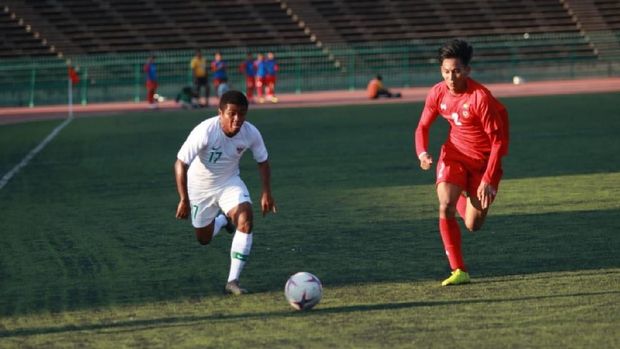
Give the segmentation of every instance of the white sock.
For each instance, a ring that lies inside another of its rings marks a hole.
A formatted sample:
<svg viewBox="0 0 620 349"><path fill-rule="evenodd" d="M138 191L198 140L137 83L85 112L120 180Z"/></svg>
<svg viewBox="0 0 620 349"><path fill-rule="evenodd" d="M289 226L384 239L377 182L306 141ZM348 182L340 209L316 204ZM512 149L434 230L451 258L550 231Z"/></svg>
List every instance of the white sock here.
<svg viewBox="0 0 620 349"><path fill-rule="evenodd" d="M229 275L228 282L234 280L238 280L241 272L249 257L250 251L252 246L253 238L253 233L246 234L241 232L237 230L234 235L231 247L231 262Z"/></svg>
<svg viewBox="0 0 620 349"><path fill-rule="evenodd" d="M214 228L212 237L213 236L214 237L220 232L221 228L227 224L227 220L225 215L223 214L219 214L214 220Z"/></svg>

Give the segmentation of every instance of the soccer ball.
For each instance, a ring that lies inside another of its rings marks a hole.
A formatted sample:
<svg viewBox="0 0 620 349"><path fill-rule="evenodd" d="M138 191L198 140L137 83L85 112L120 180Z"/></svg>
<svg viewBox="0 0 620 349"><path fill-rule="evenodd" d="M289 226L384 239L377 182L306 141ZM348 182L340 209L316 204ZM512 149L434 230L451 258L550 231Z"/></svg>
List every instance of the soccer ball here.
<svg viewBox="0 0 620 349"><path fill-rule="evenodd" d="M513 79L513 84L515 85L519 85L523 83L524 82L523 78L522 78L519 76L514 76Z"/></svg>
<svg viewBox="0 0 620 349"><path fill-rule="evenodd" d="M313 274L306 272L298 272L289 278L286 283L284 292L287 300L292 307L297 310L308 310L318 304L322 296L322 285L319 279Z"/></svg>

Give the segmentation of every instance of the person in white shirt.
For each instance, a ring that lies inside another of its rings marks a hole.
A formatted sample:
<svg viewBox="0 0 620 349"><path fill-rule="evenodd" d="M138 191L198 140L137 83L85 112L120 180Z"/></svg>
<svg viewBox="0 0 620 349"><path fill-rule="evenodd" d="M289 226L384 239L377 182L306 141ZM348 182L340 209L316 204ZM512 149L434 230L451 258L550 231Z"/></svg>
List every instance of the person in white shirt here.
<svg viewBox="0 0 620 349"><path fill-rule="evenodd" d="M257 163L262 185L260 203L263 216L270 212L276 213L277 209L271 190L271 172L268 160L268 153L261 135L257 128L245 120L248 109L248 100L240 91L230 90L222 95L219 104L219 115L207 119L194 128L178 152L174 168L177 189L180 199L176 212L176 219L186 219L190 216L199 243L203 245L209 244L223 226L234 235L231 247L231 265L225 292L238 295L248 292L239 286L239 276L249 256L253 239L253 214L249 192L239 175L239 162L245 151L249 149Z"/></svg>

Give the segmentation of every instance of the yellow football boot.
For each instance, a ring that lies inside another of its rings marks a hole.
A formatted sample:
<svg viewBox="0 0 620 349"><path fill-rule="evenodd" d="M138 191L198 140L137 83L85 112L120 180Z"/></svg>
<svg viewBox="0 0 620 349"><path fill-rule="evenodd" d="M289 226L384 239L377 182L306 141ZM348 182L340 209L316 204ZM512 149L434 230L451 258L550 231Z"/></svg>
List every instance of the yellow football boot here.
<svg viewBox="0 0 620 349"><path fill-rule="evenodd" d="M442 282L442 286L465 284L470 283L470 277L468 273L459 269L455 269L457 270L453 271L450 277L446 279Z"/></svg>

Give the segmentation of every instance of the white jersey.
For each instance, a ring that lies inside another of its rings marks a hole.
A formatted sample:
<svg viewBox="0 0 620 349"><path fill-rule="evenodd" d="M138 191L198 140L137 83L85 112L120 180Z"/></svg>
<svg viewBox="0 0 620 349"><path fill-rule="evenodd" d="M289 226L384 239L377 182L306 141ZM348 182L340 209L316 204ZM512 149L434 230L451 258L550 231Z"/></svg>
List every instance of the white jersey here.
<svg viewBox="0 0 620 349"><path fill-rule="evenodd" d="M189 166L188 173L188 192L191 200L197 200L209 196L213 191L225 185L229 179L235 176L239 176L239 162L245 151L250 148L255 160L259 163L266 161L268 157L268 153L261 135L257 128L249 122L244 122L239 132L233 137L226 136L222 129L219 116L215 116L204 121L194 128L177 154L177 158Z"/></svg>

